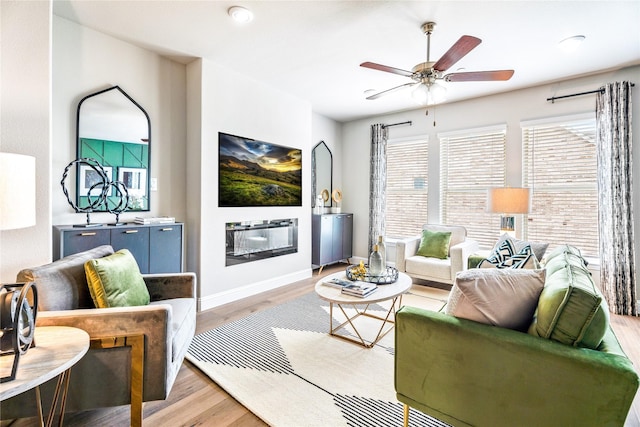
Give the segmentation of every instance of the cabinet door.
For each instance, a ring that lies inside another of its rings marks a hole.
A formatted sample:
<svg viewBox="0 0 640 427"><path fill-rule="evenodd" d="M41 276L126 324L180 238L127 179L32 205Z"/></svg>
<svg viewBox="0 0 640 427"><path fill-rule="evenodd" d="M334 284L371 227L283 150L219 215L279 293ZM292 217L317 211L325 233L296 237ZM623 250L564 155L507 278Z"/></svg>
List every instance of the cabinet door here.
<svg viewBox="0 0 640 427"><path fill-rule="evenodd" d="M320 249L319 264L324 265L333 262L333 220L332 216L328 215L322 215L320 222Z"/></svg>
<svg viewBox="0 0 640 427"><path fill-rule="evenodd" d="M344 214L343 219L342 244L342 254L340 259L345 259L349 258L353 256L352 251L353 220L353 214L345 215Z"/></svg>
<svg viewBox="0 0 640 427"><path fill-rule="evenodd" d="M333 248L332 261L338 261L344 258L343 255L343 237L345 225L345 220L343 215L334 215L333 220Z"/></svg>
<svg viewBox="0 0 640 427"><path fill-rule="evenodd" d="M172 225L153 226L149 228L149 240L150 244L149 261L149 273L174 273L182 271L182 226L177 224L170 224Z"/></svg>
<svg viewBox="0 0 640 427"><path fill-rule="evenodd" d="M140 269L141 273L145 274L149 272L149 227L118 227L111 230L111 244L115 251L125 248L129 250L136 260Z"/></svg>
<svg viewBox="0 0 640 427"><path fill-rule="evenodd" d="M71 229L67 230L61 231L62 237L62 242L61 257L64 257L73 254L92 249L98 246L110 244L110 231L105 229L98 230L78 229Z"/></svg>

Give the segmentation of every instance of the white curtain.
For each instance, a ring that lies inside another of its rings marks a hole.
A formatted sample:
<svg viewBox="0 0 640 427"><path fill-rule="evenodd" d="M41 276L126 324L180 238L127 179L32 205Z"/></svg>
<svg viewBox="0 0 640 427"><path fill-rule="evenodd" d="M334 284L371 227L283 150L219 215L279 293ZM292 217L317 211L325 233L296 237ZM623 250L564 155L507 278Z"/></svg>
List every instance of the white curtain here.
<svg viewBox="0 0 640 427"><path fill-rule="evenodd" d="M369 227L368 248L369 252L377 242L378 236L385 234L386 183L386 155L388 135L388 131L386 126L381 124L374 124L371 128L370 178L369 207Z"/></svg>
<svg viewBox="0 0 640 427"><path fill-rule="evenodd" d="M638 315L636 293L632 192L632 149L631 126L631 82L617 82L605 85L602 91L598 93L596 109L599 207L599 229L601 270L600 279L601 287L612 313L626 315Z"/></svg>

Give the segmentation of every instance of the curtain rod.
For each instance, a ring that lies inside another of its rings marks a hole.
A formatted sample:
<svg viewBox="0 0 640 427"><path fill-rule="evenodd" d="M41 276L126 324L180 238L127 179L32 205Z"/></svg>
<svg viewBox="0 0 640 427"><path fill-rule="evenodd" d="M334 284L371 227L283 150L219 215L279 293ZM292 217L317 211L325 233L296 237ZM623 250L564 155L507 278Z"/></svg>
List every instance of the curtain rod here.
<svg viewBox="0 0 640 427"><path fill-rule="evenodd" d="M578 93L561 96L546 98L548 99L545 100L553 102L554 104L555 100L579 96L596 93L603 93L604 91L604 87L602 87L596 90L595 90ZM636 85L633 83L631 83L631 87L633 87Z"/></svg>
<svg viewBox="0 0 640 427"><path fill-rule="evenodd" d="M404 122L397 123L386 125L381 126L384 128L386 128L394 126L404 125L409 124L407 125L412 125L412 121L406 121Z"/></svg>

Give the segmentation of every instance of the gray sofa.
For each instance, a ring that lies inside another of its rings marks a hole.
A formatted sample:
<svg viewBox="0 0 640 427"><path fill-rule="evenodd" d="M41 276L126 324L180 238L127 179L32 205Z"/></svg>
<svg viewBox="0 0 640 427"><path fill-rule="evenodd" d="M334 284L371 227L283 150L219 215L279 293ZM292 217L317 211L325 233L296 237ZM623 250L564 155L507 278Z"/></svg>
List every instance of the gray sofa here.
<svg viewBox="0 0 640 427"><path fill-rule="evenodd" d="M43 266L22 270L17 277L18 282L35 281L39 297L38 305L37 326L70 326L84 329L92 340L92 345L88 352L72 369L67 406L68 412L130 404L131 347L105 348L95 345L99 338L115 336L144 334L143 401L162 400L168 396L195 332L196 318L196 278L194 273L143 275L152 301L146 306L103 308L95 308L89 292L83 264L88 260L103 257L114 253L112 246L101 246L90 250L72 255ZM13 398L2 402L1 419L9 419L36 416L35 392L31 390ZM50 393L56 383L52 380L44 386L45 393Z"/></svg>

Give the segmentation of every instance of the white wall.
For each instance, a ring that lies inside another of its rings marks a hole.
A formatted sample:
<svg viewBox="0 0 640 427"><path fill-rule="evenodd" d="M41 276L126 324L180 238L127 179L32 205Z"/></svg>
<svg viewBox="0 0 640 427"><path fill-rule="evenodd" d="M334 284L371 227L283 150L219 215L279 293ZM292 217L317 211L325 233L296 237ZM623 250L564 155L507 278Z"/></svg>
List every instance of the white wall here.
<svg viewBox="0 0 640 427"><path fill-rule="evenodd" d="M315 145L312 139L312 111L309 103L238 74L207 60L198 60L188 65L189 111L189 165L188 184L189 192L188 209L190 217L188 225L190 240L196 233L200 237L194 252L198 255L188 262L197 271L200 285L200 308L207 309L249 295L311 276L311 244L310 159L311 147ZM218 131L302 149L303 207L257 207L218 208ZM277 219L298 217L298 253L233 266L225 267L225 224L229 222ZM200 121L197 129L192 129L192 121Z"/></svg>
<svg viewBox="0 0 640 427"><path fill-rule="evenodd" d="M368 118L343 124L343 145L342 152L344 159L363 158L361 162L343 161L343 173L349 169L349 179L344 181L344 193L350 196L344 198L344 209L354 213L354 256L367 257L368 204L370 125L377 123L389 124L411 120L414 125L391 127L389 134L389 139L428 135L429 141L429 197L428 222L440 223L439 183L439 142L436 133L507 123L507 185L518 187L521 183L521 121L588 112L595 112L595 94L559 100L554 103L545 101L549 97L594 90L606 83L626 80L635 82L636 86L632 92L634 106L640 105L640 92L637 85L640 68L636 66L615 72L609 72L476 99L441 105L430 109L427 117L424 108L405 112ZM634 120L632 133L640 136L640 121ZM634 166L634 177L640 177L640 161L635 161ZM640 206L640 191L634 193L634 206ZM634 157L638 160L640 153L639 144L634 144ZM636 253L639 252L640 233L636 231ZM635 216L635 229L639 231L640 215ZM633 186L639 189L637 179ZM437 126L433 125L435 115Z"/></svg>
<svg viewBox="0 0 640 427"><path fill-rule="evenodd" d="M135 216L173 216L180 221L186 221L186 66L170 60L157 54L59 17L53 16L53 96L52 219L54 225L84 223L87 215L75 213L68 203L59 183L66 165L76 158L76 118L78 102L86 95L117 85L133 98L149 115L151 123L151 176L158 179L158 191L151 193L150 212L124 212L120 218L125 221L132 221ZM92 222L113 222L115 217L108 213L91 214ZM70 175L65 182L75 198L75 176Z"/></svg>
<svg viewBox="0 0 640 427"><path fill-rule="evenodd" d="M2 0L0 4L0 138L0 151L35 156L37 169L36 176L36 225L30 228L0 231L0 283L13 283L20 269L45 263L51 260L51 189L50 184L51 162L51 58L50 54L51 40L51 3L47 1L33 1L27 2Z"/></svg>

